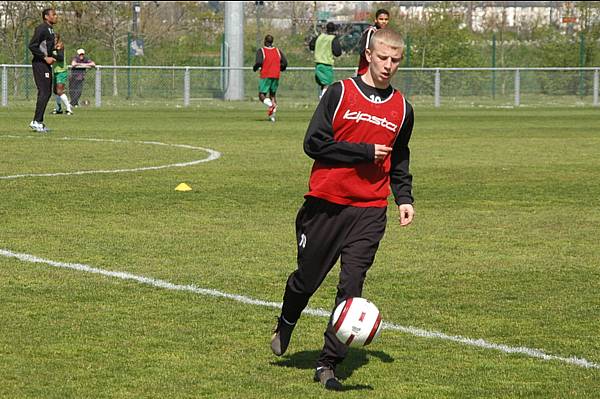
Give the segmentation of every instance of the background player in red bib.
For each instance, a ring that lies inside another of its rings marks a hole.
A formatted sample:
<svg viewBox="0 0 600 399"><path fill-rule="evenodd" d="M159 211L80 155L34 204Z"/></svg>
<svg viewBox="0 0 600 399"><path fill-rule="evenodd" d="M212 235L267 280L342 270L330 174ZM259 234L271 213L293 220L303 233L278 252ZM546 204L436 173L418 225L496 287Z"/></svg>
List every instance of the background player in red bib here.
<svg viewBox="0 0 600 399"><path fill-rule="evenodd" d="M264 41L264 47L257 50L255 62L253 69L255 72L260 68L259 91L259 98L268 108L267 114L271 121L275 122L275 115L277 108L276 92L279 84L280 72L287 68L287 61L283 52L279 49L273 46L273 36L266 35Z"/></svg>
<svg viewBox="0 0 600 399"><path fill-rule="evenodd" d="M357 76L363 75L367 72L368 68L368 62L365 55L366 50L369 46L372 35L379 29L384 29L388 25L389 21L389 12L384 9L377 9L375 16L375 23L363 32L359 44L360 53L359 64L357 72Z"/></svg>
<svg viewBox="0 0 600 399"><path fill-rule="evenodd" d="M391 191L398 209L401 227L409 225L413 219L412 177L409 171L410 152L408 145L412 132L414 118L412 108L401 93L389 85L403 56L404 42L399 34L389 29L382 29L375 33L365 54L369 67L366 74L334 83L323 96L310 122L304 141L304 150L314 161L305 202L299 211L296 220L296 231L298 250L298 267L288 278L283 299L283 307L271 341L271 348L275 355L281 356L287 349L294 327L310 298L339 259L341 264L337 294L333 308L349 297L360 297L367 272L372 265L386 226L387 199ZM320 382L328 389L339 390L343 387L335 375L335 367L346 357L347 347L336 338L330 322L324 334L324 345L316 364L315 380Z"/></svg>

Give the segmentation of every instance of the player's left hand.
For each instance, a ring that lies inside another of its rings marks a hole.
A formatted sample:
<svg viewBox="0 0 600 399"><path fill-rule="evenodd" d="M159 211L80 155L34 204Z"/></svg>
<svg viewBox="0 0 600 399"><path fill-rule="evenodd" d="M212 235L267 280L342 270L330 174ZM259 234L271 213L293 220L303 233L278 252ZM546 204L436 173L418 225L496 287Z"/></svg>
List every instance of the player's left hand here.
<svg viewBox="0 0 600 399"><path fill-rule="evenodd" d="M413 206L410 204L403 204L398 206L399 213L399 217L400 225L403 226L408 226L412 221L415 213L414 210Z"/></svg>

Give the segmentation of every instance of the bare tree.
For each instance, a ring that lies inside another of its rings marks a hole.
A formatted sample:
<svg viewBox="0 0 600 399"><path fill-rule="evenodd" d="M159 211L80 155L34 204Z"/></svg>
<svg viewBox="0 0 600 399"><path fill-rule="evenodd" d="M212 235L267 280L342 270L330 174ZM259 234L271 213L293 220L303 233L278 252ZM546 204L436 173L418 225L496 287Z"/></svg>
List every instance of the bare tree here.
<svg viewBox="0 0 600 399"><path fill-rule="evenodd" d="M128 5L122 2L110 1L92 2L88 21L83 22L88 26L96 26L95 32L99 35L96 38L102 46L110 50L112 58L112 64L117 66L121 54L127 49L127 43L130 19L130 10ZM117 74L117 70L113 69L113 96L118 96Z"/></svg>
<svg viewBox="0 0 600 399"><path fill-rule="evenodd" d="M140 32L144 39L145 45L150 45L157 44L167 39L174 39L179 35L185 33L185 29L189 24L185 11L178 2L143 2L141 7L140 26Z"/></svg>
<svg viewBox="0 0 600 399"><path fill-rule="evenodd" d="M36 2L18 1L0 1L0 12L0 39L2 42L3 53L8 54L9 60L14 63L20 63L23 49L23 40L26 30L32 29L37 21L41 22L41 19L36 18L38 15Z"/></svg>
<svg viewBox="0 0 600 399"><path fill-rule="evenodd" d="M27 49L27 44L25 39L27 32L33 28L37 22L41 22L41 17L39 17L38 7L35 2L19 1L0 1L0 46L2 53L7 55L7 61L14 64L27 63L30 55ZM13 79L13 91L16 96L19 89L20 76L22 71L15 67Z"/></svg>
<svg viewBox="0 0 600 399"><path fill-rule="evenodd" d="M90 29L91 11L91 2L79 1L69 1L67 2L61 2L61 6L59 10L61 17L59 20L59 29L63 35L64 38L68 38L69 42L86 43L93 39L92 35L95 31Z"/></svg>
<svg viewBox="0 0 600 399"><path fill-rule="evenodd" d="M58 28L69 43L75 43L86 46L96 43L110 51L113 66L118 64L120 59L127 49L127 40L131 17L130 2L110 1L92 2L78 1L60 2L58 10L60 16ZM117 75L116 68L113 72L113 95L118 96Z"/></svg>

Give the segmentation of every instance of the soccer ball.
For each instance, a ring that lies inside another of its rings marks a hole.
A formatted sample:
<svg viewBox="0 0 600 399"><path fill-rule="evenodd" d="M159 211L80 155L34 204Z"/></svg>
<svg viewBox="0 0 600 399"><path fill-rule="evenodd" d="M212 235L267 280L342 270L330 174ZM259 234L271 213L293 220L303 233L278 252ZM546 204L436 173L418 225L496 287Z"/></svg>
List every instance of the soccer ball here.
<svg viewBox="0 0 600 399"><path fill-rule="evenodd" d="M371 343L380 334L382 326L381 316L379 310L373 303L363 298L357 297L347 299L339 304L335 310L331 322L333 328L336 336L343 344L354 346L365 346Z"/></svg>

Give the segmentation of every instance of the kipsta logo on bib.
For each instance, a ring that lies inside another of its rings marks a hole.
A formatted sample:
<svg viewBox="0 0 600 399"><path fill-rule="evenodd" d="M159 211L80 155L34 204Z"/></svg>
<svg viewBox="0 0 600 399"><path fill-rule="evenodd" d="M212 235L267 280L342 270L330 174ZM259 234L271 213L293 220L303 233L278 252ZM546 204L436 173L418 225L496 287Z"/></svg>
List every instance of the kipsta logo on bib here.
<svg viewBox="0 0 600 399"><path fill-rule="evenodd" d="M386 117L382 118L358 111L354 111L346 110L345 114L343 115L343 119L348 120L353 120L357 123L361 121L365 121L373 124L379 126L381 126L393 132L395 132L398 127L399 126L389 121L385 118Z"/></svg>

